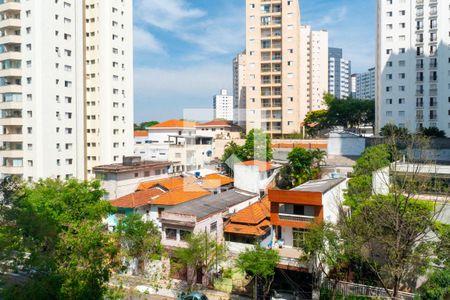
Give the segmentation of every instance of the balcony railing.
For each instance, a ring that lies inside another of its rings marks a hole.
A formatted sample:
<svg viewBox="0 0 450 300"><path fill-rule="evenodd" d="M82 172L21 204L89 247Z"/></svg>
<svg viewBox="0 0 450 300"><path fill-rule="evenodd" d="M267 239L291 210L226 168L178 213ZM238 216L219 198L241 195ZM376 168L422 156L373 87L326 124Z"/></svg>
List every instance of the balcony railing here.
<svg viewBox="0 0 450 300"><path fill-rule="evenodd" d="M303 222L307 222L311 223L314 222L315 217L302 215L288 214L283 213L279 213L279 219L282 220L290 221Z"/></svg>

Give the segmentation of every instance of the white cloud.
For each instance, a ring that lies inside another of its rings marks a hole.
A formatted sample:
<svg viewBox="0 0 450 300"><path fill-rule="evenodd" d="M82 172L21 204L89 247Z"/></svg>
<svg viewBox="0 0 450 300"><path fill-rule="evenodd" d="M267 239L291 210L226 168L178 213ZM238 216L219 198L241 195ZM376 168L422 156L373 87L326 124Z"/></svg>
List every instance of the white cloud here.
<svg viewBox="0 0 450 300"><path fill-rule="evenodd" d="M133 30L134 40L134 49L139 51L146 52L161 54L166 54L166 52L161 42L156 39L153 34L139 27L135 26Z"/></svg>
<svg viewBox="0 0 450 300"><path fill-rule="evenodd" d="M343 6L332 9L315 21L314 24L315 26L320 27L336 24L343 21L347 16L347 12L348 10L346 6Z"/></svg>
<svg viewBox="0 0 450 300"><path fill-rule="evenodd" d="M150 25L168 30L175 30L180 29L185 21L198 18L203 16L207 13L201 9L191 8L185 0L137 0L135 10L139 21L144 22Z"/></svg>

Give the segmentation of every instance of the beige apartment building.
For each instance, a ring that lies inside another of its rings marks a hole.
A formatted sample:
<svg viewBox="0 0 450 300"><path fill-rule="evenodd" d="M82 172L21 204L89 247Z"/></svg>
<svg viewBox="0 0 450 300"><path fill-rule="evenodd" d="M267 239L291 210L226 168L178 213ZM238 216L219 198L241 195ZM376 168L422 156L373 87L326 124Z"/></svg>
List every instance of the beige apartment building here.
<svg viewBox="0 0 450 300"><path fill-rule="evenodd" d="M247 132L258 127L273 136L301 132L301 128L304 117L309 111L323 108L322 97L328 89L328 33L324 31L312 31L309 26L301 27L299 0L246 0L246 39L245 68L234 68L235 72L240 71L245 72L245 77L235 73L234 78L245 78L245 88L246 92L245 101L245 126Z"/></svg>
<svg viewBox="0 0 450 300"><path fill-rule="evenodd" d="M312 31L310 25L302 25L300 31L300 104L300 120L304 120L307 113L311 111L326 109L326 105L323 100L324 94L328 92L328 33L326 30Z"/></svg>
<svg viewBox="0 0 450 300"><path fill-rule="evenodd" d="M246 128L247 132L252 129L259 128L273 135L289 134L300 130L300 90L299 86L300 78L300 13L298 1L262 0L246 0L246 57L247 61L246 70L247 74L246 121Z"/></svg>

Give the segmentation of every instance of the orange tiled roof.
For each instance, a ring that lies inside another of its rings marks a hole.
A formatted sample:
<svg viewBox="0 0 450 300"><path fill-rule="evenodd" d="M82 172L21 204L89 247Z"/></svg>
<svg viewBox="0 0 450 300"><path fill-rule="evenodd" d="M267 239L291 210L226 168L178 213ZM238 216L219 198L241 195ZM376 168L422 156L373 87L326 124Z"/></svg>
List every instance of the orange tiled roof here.
<svg viewBox="0 0 450 300"><path fill-rule="evenodd" d="M148 135L148 131L134 131L134 137L147 137Z"/></svg>
<svg viewBox="0 0 450 300"><path fill-rule="evenodd" d="M232 125L233 124L229 121L225 120L213 120L205 123L197 124L197 127L201 127L218 126L222 126L227 127Z"/></svg>
<svg viewBox="0 0 450 300"><path fill-rule="evenodd" d="M164 193L162 190L156 188L154 189L150 189L137 192L124 196L110 202L112 206L116 207L125 208L134 208L142 206L149 204L152 199Z"/></svg>
<svg viewBox="0 0 450 300"><path fill-rule="evenodd" d="M151 129L170 128L195 128L196 124L195 122L191 122L182 120L169 120L158 124L151 127L150 126Z"/></svg>
<svg viewBox="0 0 450 300"><path fill-rule="evenodd" d="M270 221L266 220L265 220L258 225L252 225L238 224L230 223L225 226L224 231L224 232L238 234L247 235L260 236L264 235L266 231L265 230L267 227L271 225Z"/></svg>
<svg viewBox="0 0 450 300"><path fill-rule="evenodd" d="M197 186L191 186L189 187L184 187L166 192L152 199L151 204L157 205L161 205L172 206L193 200L206 196L210 195L211 193Z"/></svg>
<svg viewBox="0 0 450 300"><path fill-rule="evenodd" d="M261 172L268 171L274 169L274 167L272 163L263 161L253 160L254 161L250 161L242 162L243 165L251 166L254 165L259 167L259 171Z"/></svg>
<svg viewBox="0 0 450 300"><path fill-rule="evenodd" d="M156 186L160 186L169 191L172 190L193 185L201 189L215 189L229 184L235 181L231 178L223 175L217 174L211 174L207 175L201 179L198 179L194 177L174 177L142 183L138 186L137 190L143 190L151 188Z"/></svg>
<svg viewBox="0 0 450 300"><path fill-rule="evenodd" d="M170 190L180 188L186 185L191 184L195 181L195 177L183 177L179 176L177 177L173 177L157 180L146 182L140 183L137 189L138 190L143 190L151 188L159 185L168 190Z"/></svg>
<svg viewBox="0 0 450 300"><path fill-rule="evenodd" d="M196 182L198 185L206 189L215 189L232 183L235 181L231 178L220 174L209 174L204 177Z"/></svg>
<svg viewBox="0 0 450 300"><path fill-rule="evenodd" d="M247 224L256 225L260 223L266 219L270 218L270 202L267 196L260 201L253 204L238 212L230 218L231 223L240 223Z"/></svg>

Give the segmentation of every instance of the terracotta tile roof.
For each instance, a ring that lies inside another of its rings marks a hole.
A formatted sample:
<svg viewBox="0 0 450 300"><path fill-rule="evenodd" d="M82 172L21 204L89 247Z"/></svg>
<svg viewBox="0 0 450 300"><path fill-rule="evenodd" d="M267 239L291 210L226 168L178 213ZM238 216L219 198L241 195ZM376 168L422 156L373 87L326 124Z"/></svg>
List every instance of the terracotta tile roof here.
<svg viewBox="0 0 450 300"><path fill-rule="evenodd" d="M139 184L137 190L143 190L151 188L156 186L160 186L166 189L167 190L177 189L189 184L191 184L195 182L195 178L193 177L183 177L180 176L176 177L171 177L169 178L152 181L146 182Z"/></svg>
<svg viewBox="0 0 450 300"><path fill-rule="evenodd" d="M246 235L261 236L265 234L267 227L271 226L271 225L270 221L266 220L265 220L258 225L252 225L238 224L230 223L225 226L224 231L224 232L238 234Z"/></svg>
<svg viewBox="0 0 450 300"><path fill-rule="evenodd" d="M270 202L268 197L266 197L261 200L253 204L238 212L230 218L231 223L238 223L256 225L271 217L270 216Z"/></svg>
<svg viewBox="0 0 450 300"><path fill-rule="evenodd" d="M149 204L153 198L158 196L164 193L163 191L157 188L153 188L155 189L150 189L137 192L124 196L110 202L112 206L116 207L125 208L135 208L143 206Z"/></svg>
<svg viewBox="0 0 450 300"><path fill-rule="evenodd" d="M220 174L211 174L207 175L197 182L198 185L206 189L215 189L232 183L235 181L231 178Z"/></svg>
<svg viewBox="0 0 450 300"><path fill-rule="evenodd" d="M171 128L195 128L196 124L195 122L186 121L180 120L169 120L167 121L166 121L150 127L150 129L154 129Z"/></svg>
<svg viewBox="0 0 450 300"><path fill-rule="evenodd" d="M134 137L148 137L148 131L134 131Z"/></svg>
<svg viewBox="0 0 450 300"><path fill-rule="evenodd" d="M259 167L259 171L262 172L271 170L276 168L271 162L267 162L263 161L254 160L252 161L248 161L240 163L244 165L250 166L254 165Z"/></svg>
<svg viewBox="0 0 450 300"><path fill-rule="evenodd" d="M197 124L197 127L212 127L219 126L228 127L232 126L232 122L231 121L223 120L213 120L205 123Z"/></svg>
<svg viewBox="0 0 450 300"><path fill-rule="evenodd" d="M188 187L184 187L166 192L152 199L151 204L158 205L172 206L193 200L207 196L211 194L211 193L197 186L192 186Z"/></svg>
<svg viewBox="0 0 450 300"><path fill-rule="evenodd" d="M159 186L169 191L171 190L178 189L184 187L195 186L200 189L215 189L220 187L235 182L232 178L222 175L218 174L211 174L207 175L201 179L198 179L194 177L173 177L154 181L146 182L139 184L137 190L143 190Z"/></svg>

